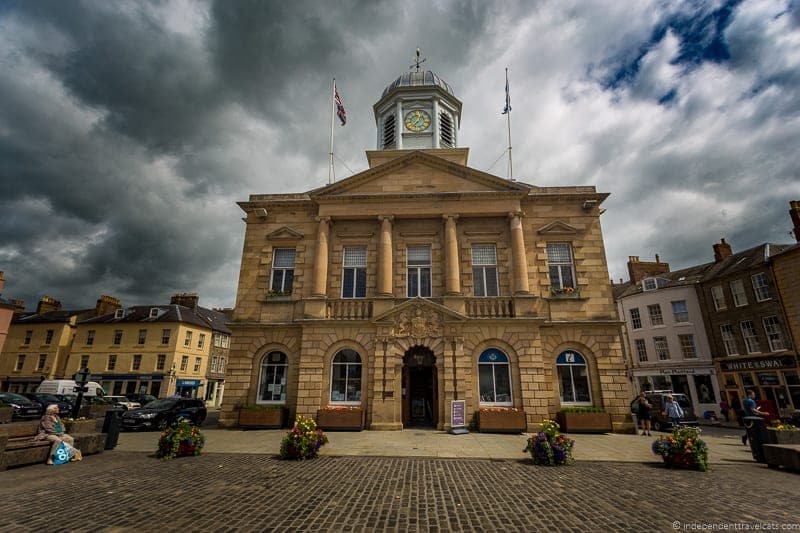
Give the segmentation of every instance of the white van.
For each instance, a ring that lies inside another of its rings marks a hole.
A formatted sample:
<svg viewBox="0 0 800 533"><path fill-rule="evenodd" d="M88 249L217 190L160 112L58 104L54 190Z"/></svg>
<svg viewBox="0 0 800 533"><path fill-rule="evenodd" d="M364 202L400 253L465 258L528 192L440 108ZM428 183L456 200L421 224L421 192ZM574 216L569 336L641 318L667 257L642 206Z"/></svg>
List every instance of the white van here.
<svg viewBox="0 0 800 533"><path fill-rule="evenodd" d="M46 380L41 382L36 391L38 393L58 394L69 395L76 395L77 383L73 380ZM105 392L101 386L96 382L89 382L85 384L89 390L83 394L86 396L104 396Z"/></svg>

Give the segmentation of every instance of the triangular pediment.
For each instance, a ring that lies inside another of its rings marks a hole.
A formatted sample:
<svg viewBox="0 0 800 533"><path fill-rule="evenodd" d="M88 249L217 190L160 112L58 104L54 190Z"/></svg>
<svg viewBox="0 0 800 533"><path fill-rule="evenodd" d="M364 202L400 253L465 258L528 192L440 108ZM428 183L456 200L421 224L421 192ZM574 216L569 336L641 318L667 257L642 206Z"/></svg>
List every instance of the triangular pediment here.
<svg viewBox="0 0 800 533"><path fill-rule="evenodd" d="M468 320L466 316L442 305L425 298L413 298L377 316L373 317L372 322L377 325L392 323L397 323L406 316L410 318L417 316L430 317L434 315L442 321L450 322L455 321L463 321Z"/></svg>
<svg viewBox="0 0 800 533"><path fill-rule="evenodd" d="M423 151L410 151L410 152L338 182L316 190L311 195L317 200L321 200L343 196L425 194L450 193L506 193L527 194L529 187L472 168Z"/></svg>
<svg viewBox="0 0 800 533"><path fill-rule="evenodd" d="M564 222L557 220L542 227L537 230L537 234L552 235L574 235L578 233L578 229Z"/></svg>
<svg viewBox="0 0 800 533"><path fill-rule="evenodd" d="M299 240L303 238L303 234L296 230L288 226L284 226L270 233L266 236L268 240Z"/></svg>

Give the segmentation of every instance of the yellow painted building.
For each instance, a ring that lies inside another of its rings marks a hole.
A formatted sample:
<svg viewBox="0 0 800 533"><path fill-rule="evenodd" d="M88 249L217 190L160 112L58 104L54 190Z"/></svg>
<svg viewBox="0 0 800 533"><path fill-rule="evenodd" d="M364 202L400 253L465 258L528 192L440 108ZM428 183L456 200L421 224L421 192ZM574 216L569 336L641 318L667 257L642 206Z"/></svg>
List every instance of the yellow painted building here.
<svg viewBox="0 0 800 533"><path fill-rule="evenodd" d="M305 193L258 194L239 204L246 215L244 246L232 330L233 336L221 424L236 425L239 406L252 403L285 405L291 413L312 416L325 407L359 407L366 428L386 430L415 426L451 427L451 400L465 400L468 417L480 409L522 409L530 429L565 407L590 406L606 408L618 429L624 424L630 392L622 355L620 327L612 298L600 221L600 205L608 195L590 186L541 187L504 179L467 166L468 151L456 143L462 107L448 84L429 70L405 73L388 86L374 107L379 150L366 152L369 168L341 181Z"/></svg>

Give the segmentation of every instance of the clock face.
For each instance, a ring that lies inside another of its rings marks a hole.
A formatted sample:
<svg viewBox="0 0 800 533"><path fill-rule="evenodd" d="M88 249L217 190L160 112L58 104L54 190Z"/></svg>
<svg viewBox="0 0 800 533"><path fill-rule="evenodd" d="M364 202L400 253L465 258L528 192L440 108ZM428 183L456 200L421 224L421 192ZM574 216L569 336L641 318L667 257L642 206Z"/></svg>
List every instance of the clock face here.
<svg viewBox="0 0 800 533"><path fill-rule="evenodd" d="M408 130L416 132L421 132L426 130L430 126L431 118L429 114L422 110L414 110L407 113L404 119L404 124Z"/></svg>

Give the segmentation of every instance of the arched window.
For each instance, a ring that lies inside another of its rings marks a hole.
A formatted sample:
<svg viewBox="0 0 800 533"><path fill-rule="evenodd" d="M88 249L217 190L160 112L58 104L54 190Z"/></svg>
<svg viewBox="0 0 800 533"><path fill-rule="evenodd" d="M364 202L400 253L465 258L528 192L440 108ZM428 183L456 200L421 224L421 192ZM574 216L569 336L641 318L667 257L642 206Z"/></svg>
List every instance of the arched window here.
<svg viewBox="0 0 800 533"><path fill-rule="evenodd" d="M492 405L512 405L512 397L509 360L503 352L494 348L486 349L480 356L478 364L480 403Z"/></svg>
<svg viewBox="0 0 800 533"><path fill-rule="evenodd" d="M260 374L257 403L285 403L286 399L287 377L288 359L284 353L278 351L274 351L269 353L263 358L260 370Z"/></svg>
<svg viewBox="0 0 800 533"><path fill-rule="evenodd" d="M349 349L343 349L334 356L331 369L331 390L330 399L332 403L360 403L361 399L361 360L359 354L353 350Z"/></svg>
<svg viewBox="0 0 800 533"><path fill-rule="evenodd" d="M562 404L591 404L591 398L587 366L582 355L574 351L564 351L558 357L556 363L560 383L561 401Z"/></svg>

